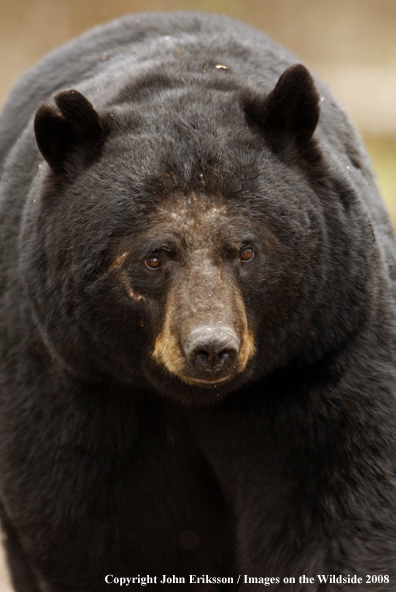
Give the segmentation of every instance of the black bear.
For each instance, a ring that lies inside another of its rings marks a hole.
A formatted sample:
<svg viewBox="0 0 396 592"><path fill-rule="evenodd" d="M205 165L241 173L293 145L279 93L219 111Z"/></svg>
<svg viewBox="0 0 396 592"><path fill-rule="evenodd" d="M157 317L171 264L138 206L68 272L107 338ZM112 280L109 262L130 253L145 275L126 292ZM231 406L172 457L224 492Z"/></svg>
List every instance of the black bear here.
<svg viewBox="0 0 396 592"><path fill-rule="evenodd" d="M1 117L0 484L1 515L9 564L17 592L97 592L124 585L136 589L259 591L266 585L277 591L396 590L396 250L391 225L377 189L366 151L349 121L324 85L290 54L261 33L230 18L196 13L131 15L94 30L50 55L19 81Z"/></svg>

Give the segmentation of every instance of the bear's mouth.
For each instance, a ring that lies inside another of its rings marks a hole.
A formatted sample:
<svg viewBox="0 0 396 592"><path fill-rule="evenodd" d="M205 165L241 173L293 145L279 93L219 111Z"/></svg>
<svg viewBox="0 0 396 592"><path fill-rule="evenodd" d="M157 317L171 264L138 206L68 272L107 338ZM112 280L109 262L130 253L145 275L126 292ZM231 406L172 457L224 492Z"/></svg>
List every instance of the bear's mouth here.
<svg viewBox="0 0 396 592"><path fill-rule="evenodd" d="M229 381L233 378L235 374L233 373L226 376L210 379L197 378L183 375L184 376L180 376L180 379L188 384L196 386L202 386L207 388L212 386L216 386L224 383Z"/></svg>

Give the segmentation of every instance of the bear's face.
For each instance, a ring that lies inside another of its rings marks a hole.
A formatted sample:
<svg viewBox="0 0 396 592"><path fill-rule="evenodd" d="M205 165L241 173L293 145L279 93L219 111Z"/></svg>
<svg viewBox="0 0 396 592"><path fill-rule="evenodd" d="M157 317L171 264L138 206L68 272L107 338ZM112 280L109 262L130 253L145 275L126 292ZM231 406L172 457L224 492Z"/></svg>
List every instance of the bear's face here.
<svg viewBox="0 0 396 592"><path fill-rule="evenodd" d="M273 92L262 100L249 93L206 91L205 98L188 91L146 102L143 116L139 105L114 106L99 114L79 91L64 91L55 95L55 104L40 104L35 118L36 141L49 166L38 179L26 209L22 238L22 271L41 333L51 352L72 372L93 381L108 376L142 387L153 386L159 391L187 403L208 403L294 360L310 362L342 341L358 317L348 314L342 322L343 309L365 305L348 299L357 289L355 278L365 282L353 252L359 249L357 236L350 238L351 225L336 189L327 181L321 155L312 137L319 117L319 96L305 67L295 65L283 74ZM176 100L179 109L171 112Z"/></svg>
<svg viewBox="0 0 396 592"><path fill-rule="evenodd" d="M146 229L136 237L127 236L119 241L110 270L131 301L140 301L143 307L148 302L147 311L156 308L157 316L146 321L152 326L153 346L152 359L187 384L203 387L217 386L231 380L244 371L255 350L254 339L255 314L245 306L250 295L258 291L265 280L263 258L270 257L276 246L276 240L270 231L252 223L250 219L239 216L223 197L191 192L188 196L181 193L169 196L148 215Z"/></svg>

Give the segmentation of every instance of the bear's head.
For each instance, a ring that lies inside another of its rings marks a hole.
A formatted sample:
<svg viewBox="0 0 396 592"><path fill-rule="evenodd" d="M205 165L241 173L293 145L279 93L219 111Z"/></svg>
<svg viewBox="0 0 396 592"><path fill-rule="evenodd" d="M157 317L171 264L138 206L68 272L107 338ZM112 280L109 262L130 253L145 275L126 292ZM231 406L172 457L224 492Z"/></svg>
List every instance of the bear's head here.
<svg viewBox="0 0 396 592"><path fill-rule="evenodd" d="M114 380L156 390L186 403L209 403L277 369L315 363L344 343L362 321L369 270L367 236L370 232L368 217L363 215L353 189L323 153L315 132L320 115L320 98L311 75L302 64L287 68L272 91L263 96L234 84L214 81L195 86L158 76L127 87L98 112L79 90L63 90L38 107L34 123L37 145L45 161L37 177L25 211L21 241L21 268L38 326L50 351L71 372L89 380Z"/></svg>

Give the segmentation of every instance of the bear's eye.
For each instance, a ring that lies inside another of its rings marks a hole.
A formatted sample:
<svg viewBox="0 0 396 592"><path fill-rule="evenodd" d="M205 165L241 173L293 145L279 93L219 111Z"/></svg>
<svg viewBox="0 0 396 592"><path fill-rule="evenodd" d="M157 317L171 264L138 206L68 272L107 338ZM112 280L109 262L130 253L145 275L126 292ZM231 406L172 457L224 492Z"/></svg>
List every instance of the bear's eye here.
<svg viewBox="0 0 396 592"><path fill-rule="evenodd" d="M162 262L159 255L152 255L145 260L145 265L150 269L154 270L159 268L162 266Z"/></svg>
<svg viewBox="0 0 396 592"><path fill-rule="evenodd" d="M248 247L244 249L243 250L240 254L240 260L244 262L248 262L252 260L254 258L255 254L255 253L252 247Z"/></svg>

